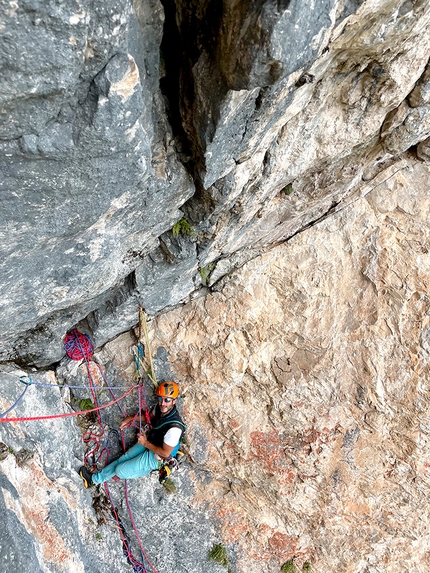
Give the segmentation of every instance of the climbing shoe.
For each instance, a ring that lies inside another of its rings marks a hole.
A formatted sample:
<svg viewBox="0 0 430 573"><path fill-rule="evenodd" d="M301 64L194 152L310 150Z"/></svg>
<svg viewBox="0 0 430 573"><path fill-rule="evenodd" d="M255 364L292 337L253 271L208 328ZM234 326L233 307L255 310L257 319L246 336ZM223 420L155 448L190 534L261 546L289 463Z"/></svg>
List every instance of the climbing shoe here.
<svg viewBox="0 0 430 573"><path fill-rule="evenodd" d="M82 466L79 471L79 474L83 481L84 488L88 488L93 485L92 476L92 475L89 471L85 466Z"/></svg>

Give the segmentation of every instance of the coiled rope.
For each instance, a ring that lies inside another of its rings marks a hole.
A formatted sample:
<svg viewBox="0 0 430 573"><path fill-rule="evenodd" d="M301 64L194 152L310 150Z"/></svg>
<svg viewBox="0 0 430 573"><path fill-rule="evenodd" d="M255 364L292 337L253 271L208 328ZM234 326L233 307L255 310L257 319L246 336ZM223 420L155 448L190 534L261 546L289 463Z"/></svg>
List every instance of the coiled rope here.
<svg viewBox="0 0 430 573"><path fill-rule="evenodd" d="M75 361L85 358L86 361L89 361L94 351L93 345L88 335L81 333L78 330L74 329L69 332L66 335L63 342L66 353L69 358Z"/></svg>

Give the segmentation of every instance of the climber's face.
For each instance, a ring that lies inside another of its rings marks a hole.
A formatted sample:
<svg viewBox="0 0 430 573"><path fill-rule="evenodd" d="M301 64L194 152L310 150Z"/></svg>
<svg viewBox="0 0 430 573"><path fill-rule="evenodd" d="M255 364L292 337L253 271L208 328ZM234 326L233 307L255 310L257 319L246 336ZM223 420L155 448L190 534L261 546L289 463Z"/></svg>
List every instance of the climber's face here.
<svg viewBox="0 0 430 573"><path fill-rule="evenodd" d="M176 399L162 397L158 397L158 402L161 413L163 416L169 413L174 406L176 402Z"/></svg>

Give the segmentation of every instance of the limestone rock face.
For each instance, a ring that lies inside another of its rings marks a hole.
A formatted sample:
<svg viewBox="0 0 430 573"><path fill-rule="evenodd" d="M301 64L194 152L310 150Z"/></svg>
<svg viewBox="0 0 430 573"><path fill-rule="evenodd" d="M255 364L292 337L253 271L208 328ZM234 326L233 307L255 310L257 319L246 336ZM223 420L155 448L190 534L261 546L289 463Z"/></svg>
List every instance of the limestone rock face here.
<svg viewBox="0 0 430 573"><path fill-rule="evenodd" d="M141 304L152 314L190 299L251 258L353 200L362 179L367 181L415 145L425 159L425 142L430 135L428 85L430 6L426 0L347 1L336 0L264 2L180 2L151 0L56 3L25 2L11 5L5 0L0 53L2 64L0 120L1 222L1 329L0 358L47 366L62 359L61 340L68 329L82 322L98 346L134 325L136 305ZM174 234L169 230L184 217L191 226L190 234Z"/></svg>
<svg viewBox="0 0 430 573"><path fill-rule="evenodd" d="M1 559L0 569L3 573L30 569L41 573L49 571L69 571L75 573L99 569L118 573L122 570L116 551L111 551L107 543L103 553L99 553L95 515L91 507L91 498L81 485L81 481L75 469L82 455L82 447L75 418L64 418L47 421L39 421L17 424L2 424L0 430L2 449L0 465L0 503L2 515L2 526L0 535ZM34 381L48 386L29 386L19 405L12 413L21 417L64 414L70 411L57 385L54 372L38 374ZM12 406L26 387L19 381L24 372L15 369L0 372L2 413ZM116 536L108 529L102 533L110 540Z"/></svg>
<svg viewBox="0 0 430 573"><path fill-rule="evenodd" d="M111 505L102 487L86 491L78 474L86 447L96 447L93 441L82 443L84 432L102 433L95 418L91 421L87 415L77 423L75 417L0 424L0 505L2 520L0 535L0 572L31 570L39 573L92 573L99 570L108 573L128 573L133 570L124 556L120 533L111 513ZM189 500L193 490L192 478L188 469L175 474L176 495L169 494L158 482L158 474L128 482L128 501L140 541L152 565L160 571L202 571L201 567L209 573L220 573L220 566L207 560L208 553L217 540L216 525L209 517L203 508L190 510ZM24 417L68 415L79 409L80 400L91 399L90 391L81 388L70 390L67 385L78 386L89 385L85 365L65 360L55 377L54 372L30 374L32 383L9 416ZM110 344L95 358L103 365L111 386L133 386L133 359L130 353L130 345L134 340L129 336L122 336L119 341ZM0 408L2 413L12 408L26 387L21 379L29 381L28 375L15 367L0 370L1 397ZM129 539L131 551L137 560L143 562L125 499L124 483L109 482L109 492ZM112 461L122 453L122 446L108 430L118 427L122 417L121 410L116 406L101 411L102 422L106 425L106 444L102 438L96 458L102 454L103 447L107 445ZM135 413L138 398L135 393L120 402L122 410ZM126 430L124 438L128 447L136 442L136 430ZM102 406L113 399L106 389L100 397ZM90 367L98 387L104 383L96 377L96 364L93 360ZM100 467L104 466L106 451L100 461ZM153 570L147 561L143 561L148 570ZM114 389L118 397L125 391ZM57 384L66 383L61 391Z"/></svg>
<svg viewBox="0 0 430 573"><path fill-rule="evenodd" d="M392 572L402 569L424 571L428 565L427 534L429 524L424 511L428 492L429 436L428 363L430 322L430 256L430 205L429 168L419 162L397 163L374 180L371 192L354 204L249 263L208 296L162 316L152 324L156 342L167 349L176 379L182 384L191 444L204 440L207 448L194 451L200 465L210 471L213 479L209 485L197 480L194 504L209 503L214 516L218 518L225 542L238 554L237 572L278 572L282 563L292 559L299 565L311 561L315 571Z"/></svg>
<svg viewBox="0 0 430 573"><path fill-rule="evenodd" d="M179 405L187 425L188 457L181 470L173 476L178 492L170 497L153 476L130 481L129 499L144 548L157 570L220 573L226 569L208 559L209 550L219 543L226 549L230 569L236 573L277 573L285 562L292 561L301 569L307 562L316 573L334 570L356 573L394 573L405 567L411 571L425 571L428 564L428 519L425 510L428 495L429 439L428 357L430 349L430 216L429 167L411 155L395 163L360 188L362 198L248 263L217 284L210 294L163 314L149 323L149 333L158 380L176 379L182 387ZM128 572L117 530L106 521L96 526L102 497L97 491L93 499L83 490L76 472L83 460L82 424L69 419L0 424L0 501L6 520L0 536L2 550L16 569L28 567L35 571ZM64 360L55 372L23 372L10 365L1 367L1 411L20 417L70 413L89 395L86 364ZM100 364L111 385L127 388L135 384L132 348L137 336L131 331L106 344L89 365L99 390L104 383L96 364ZM123 411L111 406L101 413L107 429L117 429L124 414L136 411L135 394L121 402ZM125 506L123 484L108 484L128 532L133 531ZM25 373L38 383L26 387L20 378ZM105 390L98 393L102 405L113 397ZM135 432L127 430L127 446L135 442ZM151 382L145 386L148 404L152 403ZM119 444L111 443L112 457L120 454Z"/></svg>
<svg viewBox="0 0 430 573"><path fill-rule="evenodd" d="M160 380L175 378L182 386L181 407L189 428L187 462L177 478L178 493L171 499L154 476L131 483L129 496L143 544L159 572L220 573L227 568L207 558L213 545L223 544L233 573L278 573L283 563L294 561L300 570L309 562L315 572L373 573L426 572L429 566L427 501L428 487L430 304L429 210L430 106L430 3L426 0L243 0L180 0L0 1L0 414L22 417L73 413L88 396L88 389L56 387L88 385L86 366L64 359L63 337L73 326L91 335L97 350L89 369L102 365L109 380L128 389L135 381L132 355L139 304L148 311L155 367ZM4 520L0 535L0 573L26 569L40 572L121 573L130 570L109 513L99 525L92 503L104 506L103 495L84 492L76 471L83 462L82 423L68 417L54 421L0 422L0 506ZM123 484L112 484L112 493L129 530ZM106 428L117 430L124 412L106 408ZM124 401L125 411L136 409L135 395ZM106 405L111 395L100 387L100 400ZM131 431L127 446L137 438Z"/></svg>

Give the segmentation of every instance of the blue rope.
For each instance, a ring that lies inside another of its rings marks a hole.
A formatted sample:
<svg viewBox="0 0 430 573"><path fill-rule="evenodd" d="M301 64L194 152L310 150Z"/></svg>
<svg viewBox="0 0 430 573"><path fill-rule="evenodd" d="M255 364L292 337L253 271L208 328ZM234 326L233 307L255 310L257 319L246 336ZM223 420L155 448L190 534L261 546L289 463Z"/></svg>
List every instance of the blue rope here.
<svg viewBox="0 0 430 573"><path fill-rule="evenodd" d="M105 449L106 447L107 453L107 465L109 464L111 451L114 446L120 446L121 442L118 430L114 429L111 429L108 434L107 439L105 439L104 444Z"/></svg>
<svg viewBox="0 0 430 573"><path fill-rule="evenodd" d="M114 387L111 387L104 373L101 368L99 368L99 372L100 372L103 379L111 395L115 400L116 398L116 397L113 391ZM121 413L125 418L127 414L126 413L119 403L118 401L117 404L117 405Z"/></svg>
<svg viewBox="0 0 430 573"><path fill-rule="evenodd" d="M21 382L26 385L25 389L24 390L15 403L5 412L1 414L0 413L0 418L3 418L15 408L20 402L23 398L27 391L30 385L34 384L31 378L29 377L21 376L20 379ZM24 379L28 377L28 381Z"/></svg>
<svg viewBox="0 0 430 573"><path fill-rule="evenodd" d="M91 371L89 366L89 362L86 359L87 367L87 371L90 384L90 387L91 393L94 399L95 406L98 408L100 407L99 396L98 397L97 387L93 379ZM102 427L104 433L104 426L103 419L99 408L96 413L101 427Z"/></svg>
<svg viewBox="0 0 430 573"><path fill-rule="evenodd" d="M47 387L58 388L84 389L89 389L89 385L83 386L79 385L57 384L47 383L43 383L35 381L32 381L31 384L35 386ZM111 386L111 389L126 389L130 388L130 386ZM17 376L17 374L5 372L0 371L0 373L2 373L10 375ZM23 379L23 376L19 377ZM22 382L25 383L27 382Z"/></svg>

